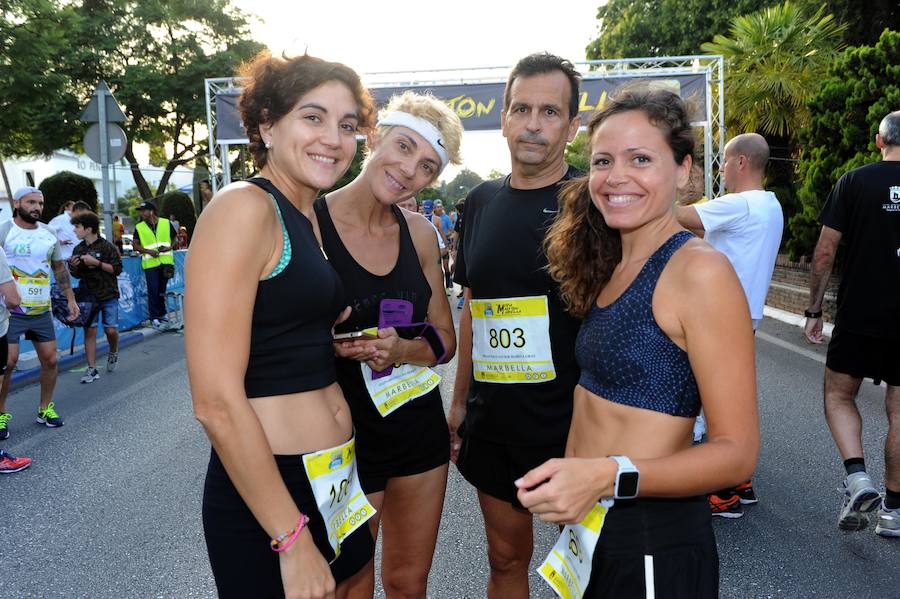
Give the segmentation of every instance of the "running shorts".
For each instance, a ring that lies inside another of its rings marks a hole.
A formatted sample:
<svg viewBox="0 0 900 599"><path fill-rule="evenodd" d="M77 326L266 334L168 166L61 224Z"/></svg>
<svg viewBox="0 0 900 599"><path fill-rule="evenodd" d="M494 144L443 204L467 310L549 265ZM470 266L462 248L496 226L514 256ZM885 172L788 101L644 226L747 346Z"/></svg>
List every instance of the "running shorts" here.
<svg viewBox="0 0 900 599"><path fill-rule="evenodd" d="M464 478L477 489L493 497L511 503L515 508L524 509L516 495L517 489L513 482L529 471L550 459L563 457L565 452L565 441L552 446L511 446L463 434L457 462L457 468Z"/></svg>
<svg viewBox="0 0 900 599"><path fill-rule="evenodd" d="M719 560L706 496L683 499L642 499L617 501L606 516L593 557L591 578L584 595L584 599L644 599L652 596L658 599L717 599L719 583Z"/></svg>
<svg viewBox="0 0 900 599"><path fill-rule="evenodd" d="M270 548L270 537L260 525L235 488L216 453L212 450L204 487L202 514L205 537L211 566L220 598L226 599L283 597L283 585L280 573L279 555ZM327 561L331 562L335 557L328 540L324 521L318 509L310 484L303 466L302 455L275 455L275 460L284 481L300 511L309 517L308 526L316 546ZM373 558L375 546L368 525L360 527L343 540L339 557L329 565L336 583L340 583L358 572Z"/></svg>
<svg viewBox="0 0 900 599"><path fill-rule="evenodd" d="M900 386L900 337L883 338L864 335L842 330L836 326L827 350L826 367L835 372L846 374L856 378L873 378L877 384L883 381L892 386Z"/></svg>

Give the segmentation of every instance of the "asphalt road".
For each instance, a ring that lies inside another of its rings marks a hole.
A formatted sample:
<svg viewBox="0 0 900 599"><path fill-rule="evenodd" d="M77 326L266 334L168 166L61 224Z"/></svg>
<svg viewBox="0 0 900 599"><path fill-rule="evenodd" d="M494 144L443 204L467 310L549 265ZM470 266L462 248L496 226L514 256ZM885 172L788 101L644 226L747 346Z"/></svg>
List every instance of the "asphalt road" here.
<svg viewBox="0 0 900 599"><path fill-rule="evenodd" d="M35 458L32 469L0 479L0 598L183 598L215 596L201 531L200 500L209 444L191 412L181 335L170 333L151 338L122 352L119 370L90 385L79 385L80 372L62 373L57 390L57 405L67 425L52 431L33 423L38 388L34 385L14 392L10 398L12 436L0 448ZM763 450L754 482L761 501L740 520L715 522L721 563L721 596L725 598L900 598L900 541L878 538L871 530L843 534L836 527L842 469L821 414L822 348L802 347L797 329L766 319L757 341ZM428 596L438 598L484 598L487 570L483 526L474 491L452 469ZM865 419L867 466L877 482L883 477L883 441L886 431L882 389L864 382L859 403ZM539 564L555 540L557 528L536 522L535 560ZM455 361L439 369L446 402L454 374ZM552 598L555 594L532 572L532 597Z"/></svg>

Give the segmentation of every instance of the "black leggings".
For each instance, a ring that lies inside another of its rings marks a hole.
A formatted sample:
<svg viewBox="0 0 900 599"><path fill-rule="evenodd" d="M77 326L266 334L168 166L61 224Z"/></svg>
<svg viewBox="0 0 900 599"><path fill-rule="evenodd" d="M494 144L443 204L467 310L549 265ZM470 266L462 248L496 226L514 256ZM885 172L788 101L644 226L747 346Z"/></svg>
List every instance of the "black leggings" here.
<svg viewBox="0 0 900 599"><path fill-rule="evenodd" d="M270 537L259 524L233 485L216 453L212 451L205 483L203 499L203 525L210 563L220 598L280 598L284 597L278 555L269 547ZM317 547L327 561L334 560L334 554L328 541L324 521L316 506L316 502L300 456L275 455L275 459L285 483L300 511L309 517L308 526ZM340 557L331 563L331 572L337 584L361 570L374 557L374 543L367 525L363 525L342 541Z"/></svg>
<svg viewBox="0 0 900 599"><path fill-rule="evenodd" d="M643 499L618 501L607 515L593 558L591 578L584 595L585 599L644 599L648 596L646 579L652 577L656 599L714 599L718 597L719 565L716 545L708 505L705 497L683 499Z"/></svg>

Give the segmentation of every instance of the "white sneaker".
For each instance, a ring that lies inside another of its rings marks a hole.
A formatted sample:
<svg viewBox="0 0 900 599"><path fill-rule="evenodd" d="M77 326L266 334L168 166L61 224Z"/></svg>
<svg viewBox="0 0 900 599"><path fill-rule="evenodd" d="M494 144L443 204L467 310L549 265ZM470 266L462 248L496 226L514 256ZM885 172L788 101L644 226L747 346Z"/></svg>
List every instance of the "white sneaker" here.
<svg viewBox="0 0 900 599"><path fill-rule="evenodd" d="M88 367L87 370L80 380L81 383L86 384L92 383L100 378L99 372L96 368L92 368Z"/></svg>
<svg viewBox="0 0 900 599"><path fill-rule="evenodd" d="M847 476L844 482L844 498L839 517L838 526L841 530L855 531L865 529L869 522L868 514L878 507L881 497L867 472L857 472Z"/></svg>
<svg viewBox="0 0 900 599"><path fill-rule="evenodd" d="M900 508L894 509L888 509L883 501L878 512L875 533L881 536L888 537L900 537Z"/></svg>

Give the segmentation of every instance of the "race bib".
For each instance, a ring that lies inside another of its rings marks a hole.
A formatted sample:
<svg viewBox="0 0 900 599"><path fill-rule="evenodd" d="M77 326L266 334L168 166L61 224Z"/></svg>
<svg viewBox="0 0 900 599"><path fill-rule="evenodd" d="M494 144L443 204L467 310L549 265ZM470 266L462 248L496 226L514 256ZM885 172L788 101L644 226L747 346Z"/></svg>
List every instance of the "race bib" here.
<svg viewBox="0 0 900 599"><path fill-rule="evenodd" d="M540 575L562 599L582 599L590 579L593 555L608 511L615 502L611 499L601 499L578 525L565 525L558 540L548 556L537 570Z"/></svg>
<svg viewBox="0 0 900 599"><path fill-rule="evenodd" d="M440 376L428 367L410 364L394 367L390 375L373 380L373 371L367 364L361 363L362 375L371 399L382 417L387 416L404 405L426 394L438 386L441 380Z"/></svg>
<svg viewBox="0 0 900 599"><path fill-rule="evenodd" d="M540 383L554 380L556 376L550 343L548 302L546 296L471 300L473 336L473 347L472 354L474 378L479 381L498 383Z"/></svg>
<svg viewBox="0 0 900 599"><path fill-rule="evenodd" d="M357 476L355 458L355 437L341 445L302 456L305 470L313 491L319 511L325 522L329 542L335 553L335 559L340 553L340 544L342 540L366 522L375 512L362 490Z"/></svg>
<svg viewBox="0 0 900 599"><path fill-rule="evenodd" d="M32 312L36 309L46 308L50 306L50 279L43 277L20 277L16 279L16 285L21 298L21 305L25 313Z"/></svg>

